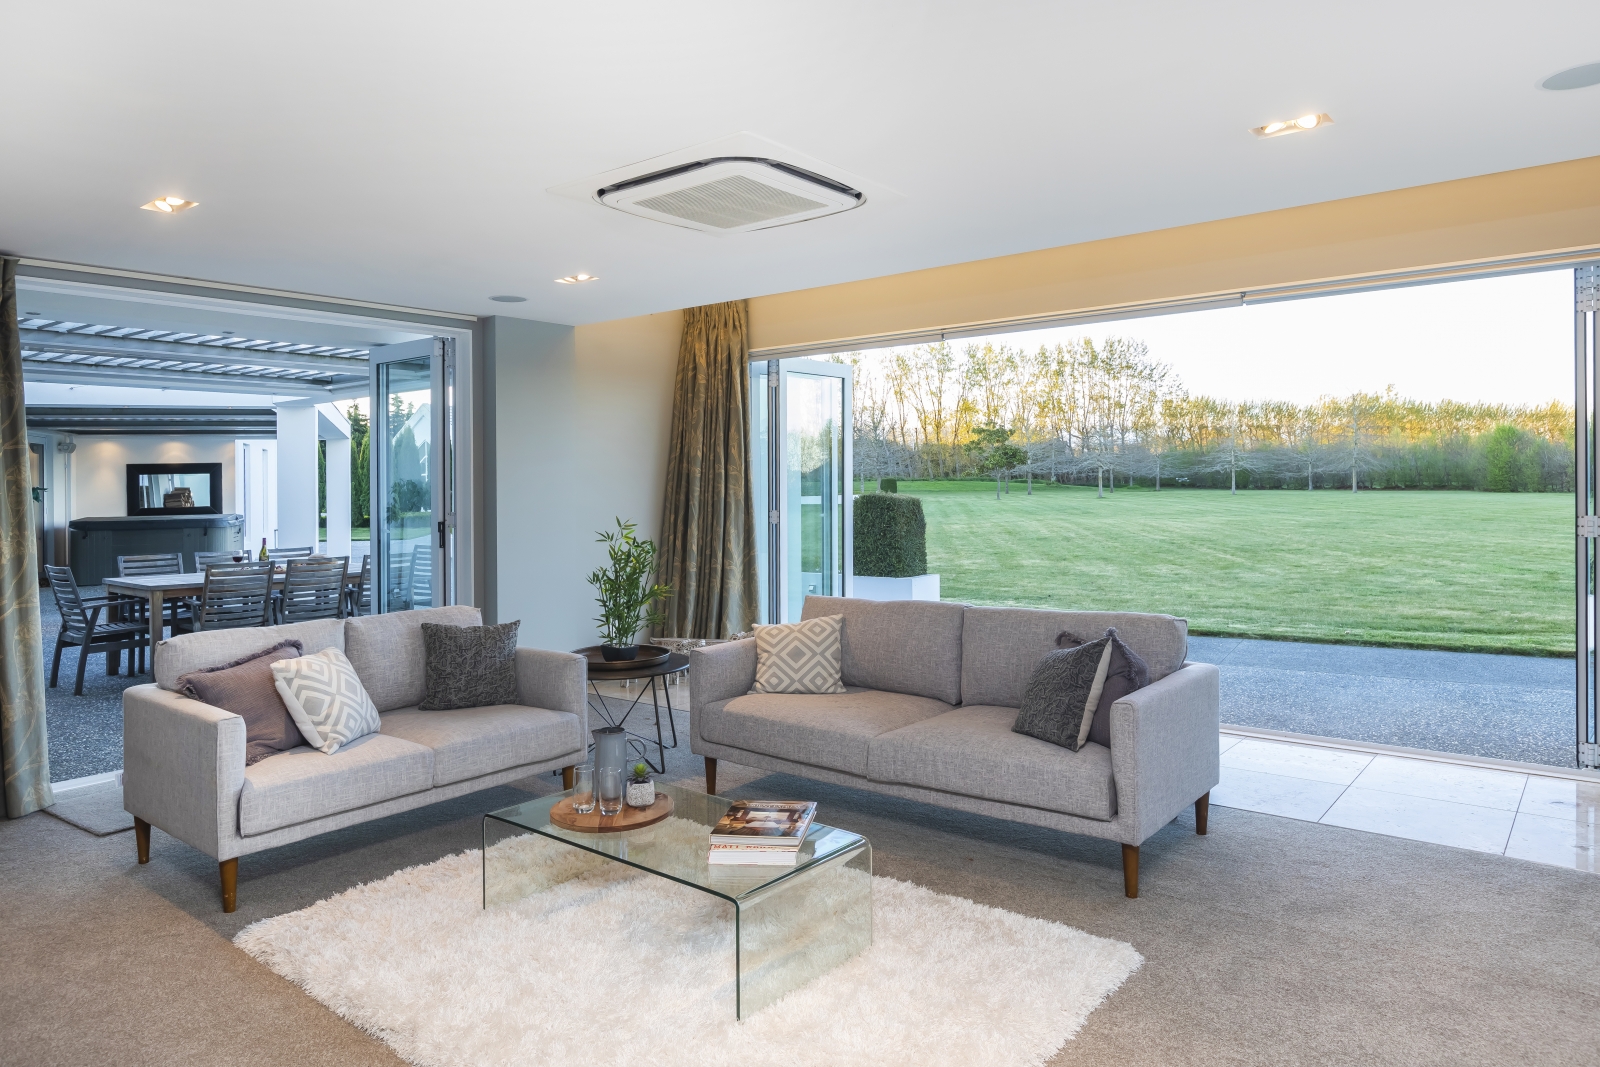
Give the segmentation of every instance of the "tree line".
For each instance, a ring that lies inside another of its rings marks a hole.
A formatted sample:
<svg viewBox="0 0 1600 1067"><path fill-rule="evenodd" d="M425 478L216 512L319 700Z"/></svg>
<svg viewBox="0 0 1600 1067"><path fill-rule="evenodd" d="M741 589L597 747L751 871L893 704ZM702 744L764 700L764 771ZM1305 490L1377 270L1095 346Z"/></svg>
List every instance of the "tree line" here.
<svg viewBox="0 0 1600 1067"><path fill-rule="evenodd" d="M854 367L854 465L857 476L941 479L985 476L1041 478L1067 483L1178 485L1227 488L1426 488L1501 491L1572 491L1574 410L1559 402L1535 406L1409 399L1392 390L1324 398L1309 406L1273 400L1238 402L1189 393L1169 366L1152 359L1143 341L1115 336L1096 342L1088 337L1032 350L989 342L955 345L944 343L832 357Z"/></svg>

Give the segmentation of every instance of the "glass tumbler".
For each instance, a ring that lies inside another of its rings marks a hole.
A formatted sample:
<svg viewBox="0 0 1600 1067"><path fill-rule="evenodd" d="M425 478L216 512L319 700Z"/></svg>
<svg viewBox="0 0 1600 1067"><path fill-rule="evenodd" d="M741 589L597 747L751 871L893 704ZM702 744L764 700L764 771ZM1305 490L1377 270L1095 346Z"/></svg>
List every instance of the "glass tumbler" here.
<svg viewBox="0 0 1600 1067"><path fill-rule="evenodd" d="M624 795L624 777L621 769L612 767L599 768L596 774L596 792L601 815L616 815L621 811Z"/></svg>
<svg viewBox="0 0 1600 1067"><path fill-rule="evenodd" d="M593 811L596 803L594 791L594 773L592 765L584 764L574 768L573 806L575 813L586 814Z"/></svg>

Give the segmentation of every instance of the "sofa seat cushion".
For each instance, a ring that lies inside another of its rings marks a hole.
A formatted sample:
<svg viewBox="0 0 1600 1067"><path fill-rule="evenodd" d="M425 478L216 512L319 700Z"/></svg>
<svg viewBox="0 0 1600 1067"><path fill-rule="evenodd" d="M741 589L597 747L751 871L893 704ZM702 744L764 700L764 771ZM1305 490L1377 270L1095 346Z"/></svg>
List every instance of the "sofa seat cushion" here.
<svg viewBox="0 0 1600 1067"><path fill-rule="evenodd" d="M331 755L302 746L268 758L246 768L239 804L240 834L249 836L360 808L383 801L428 790L433 784L433 753L427 747L396 737L372 733L345 745Z"/></svg>
<svg viewBox="0 0 1600 1067"><path fill-rule="evenodd" d="M1013 732L1018 709L992 706L962 707L874 738L870 744L869 777L873 780L914 786L1105 821L1117 814L1110 750L1091 741L1074 752L1042 740Z"/></svg>
<svg viewBox="0 0 1600 1067"><path fill-rule="evenodd" d="M950 711L950 707L937 699L900 693L848 687L846 693L823 695L752 693L709 704L692 712L700 718L699 733L706 741L865 777L868 769L868 743L877 736Z"/></svg>
<svg viewBox="0 0 1600 1067"><path fill-rule="evenodd" d="M578 715L517 705L494 706L431 712L409 707L382 714L382 734L429 748L433 754L433 784L441 786L512 768L574 754L574 762L580 762L588 740L582 734Z"/></svg>

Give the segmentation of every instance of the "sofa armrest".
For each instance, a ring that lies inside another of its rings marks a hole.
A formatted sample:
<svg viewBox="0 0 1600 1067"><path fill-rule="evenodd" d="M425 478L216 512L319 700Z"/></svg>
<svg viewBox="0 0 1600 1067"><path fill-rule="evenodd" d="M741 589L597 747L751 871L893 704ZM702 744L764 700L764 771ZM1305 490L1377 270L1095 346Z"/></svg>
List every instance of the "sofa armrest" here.
<svg viewBox="0 0 1600 1067"><path fill-rule="evenodd" d="M1111 755L1118 802L1118 819L1128 819L1135 838L1124 843L1138 844L1170 822L1183 809L1217 785L1220 775L1219 743L1220 725L1220 672L1214 664L1189 662L1172 674L1115 702L1111 710Z"/></svg>
<svg viewBox="0 0 1600 1067"><path fill-rule="evenodd" d="M757 658L755 638L742 639L693 649L689 653L689 674L691 707L715 702L750 693L755 682Z"/></svg>
<svg viewBox="0 0 1600 1067"><path fill-rule="evenodd" d="M576 714L580 723L580 736L587 739L587 661L583 656L573 653L518 647L515 654L515 668L519 701L524 705Z"/></svg>
<svg viewBox="0 0 1600 1067"><path fill-rule="evenodd" d="M244 779L247 728L241 716L148 684L128 688L123 694L124 771L122 776L125 810L221 861L238 854L238 803Z"/></svg>

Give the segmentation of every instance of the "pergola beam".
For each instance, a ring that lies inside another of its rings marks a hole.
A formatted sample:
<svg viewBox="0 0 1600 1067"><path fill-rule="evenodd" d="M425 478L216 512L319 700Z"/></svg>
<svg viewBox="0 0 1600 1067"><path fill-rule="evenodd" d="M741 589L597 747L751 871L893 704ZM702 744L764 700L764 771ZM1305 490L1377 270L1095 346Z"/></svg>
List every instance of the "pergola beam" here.
<svg viewBox="0 0 1600 1067"><path fill-rule="evenodd" d="M233 375L210 372L156 371L95 364L71 364L24 360L22 364L25 381L51 382L76 385L96 385L175 389L208 392L242 393L313 398L324 401L334 398L336 394L327 384L305 379L268 378L249 375ZM366 391L367 385L364 380L359 383L360 395ZM358 383L348 383L346 389L355 387ZM341 391L338 395L351 395Z"/></svg>
<svg viewBox="0 0 1600 1067"><path fill-rule="evenodd" d="M365 376L368 372L368 359L359 358L263 351L208 344L191 344L67 334L45 330L20 329L19 334L24 349L91 356L173 360L231 365L243 365L299 371L316 371Z"/></svg>

